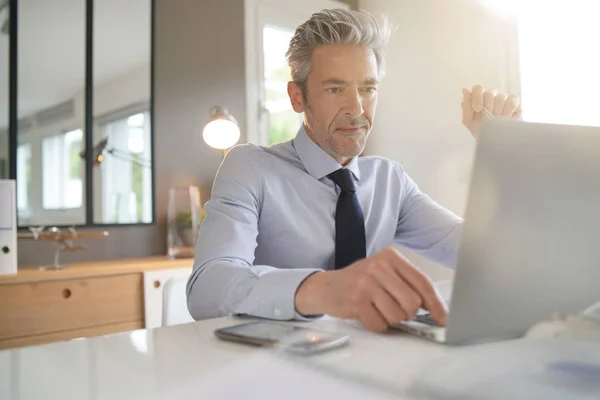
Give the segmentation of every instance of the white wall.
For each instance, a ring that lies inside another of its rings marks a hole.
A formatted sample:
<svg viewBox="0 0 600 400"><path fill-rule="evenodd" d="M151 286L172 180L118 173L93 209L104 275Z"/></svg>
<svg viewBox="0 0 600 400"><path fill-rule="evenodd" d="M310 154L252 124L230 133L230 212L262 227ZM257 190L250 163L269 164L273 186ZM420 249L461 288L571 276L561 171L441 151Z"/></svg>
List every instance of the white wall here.
<svg viewBox="0 0 600 400"><path fill-rule="evenodd" d="M400 162L422 189L441 204L460 215L464 211L475 142L460 120L461 89L478 84L518 94L519 86L516 33L516 27L484 12L479 8L459 0L360 0L359 7L377 15L386 14L397 28L387 48L387 74L379 92L379 103L372 133L365 153L382 155ZM416 264L437 280L451 277L451 271L407 252Z"/></svg>
<svg viewBox="0 0 600 400"><path fill-rule="evenodd" d="M32 149L31 213L29 218L20 220L20 224L32 224L36 225L47 224L58 224L63 225L85 223L85 198L82 208L67 210L44 210L42 206L42 164L41 159L42 141L45 136L54 135L62 132L80 128L84 128L84 97L83 90L76 93L73 97L75 101L75 109L74 116L59 123L35 128L29 132L19 134L19 140L31 143ZM95 88L94 95L94 117L145 101L148 102L150 97L150 69L148 64ZM100 185L96 185L95 196L95 204L101 207L102 194ZM96 173L95 178L96 182L100 182L100 176ZM83 167L81 176L85 175ZM94 142L100 139L95 137Z"/></svg>

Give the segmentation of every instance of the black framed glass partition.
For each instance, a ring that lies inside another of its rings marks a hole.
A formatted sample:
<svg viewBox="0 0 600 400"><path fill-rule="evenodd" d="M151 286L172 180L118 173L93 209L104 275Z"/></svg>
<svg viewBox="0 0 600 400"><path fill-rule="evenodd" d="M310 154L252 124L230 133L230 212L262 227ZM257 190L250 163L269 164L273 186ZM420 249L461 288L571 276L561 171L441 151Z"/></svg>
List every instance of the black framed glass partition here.
<svg viewBox="0 0 600 400"><path fill-rule="evenodd" d="M94 168L94 222L98 224L141 223L152 223L153 198L152 194L151 131L150 93L151 89L151 9L149 0L130 0L126 2L111 0L94 0L93 107L93 143L104 148L102 162L97 162Z"/></svg>
<svg viewBox="0 0 600 400"><path fill-rule="evenodd" d="M16 20L9 23L11 32L16 36L16 51L8 52L8 39L0 35L0 56L8 55L0 60L0 75L6 72L6 83L0 78L0 107L0 178L3 171L17 181L18 226L81 226L154 223L154 194L152 122L153 118L152 81L153 53L153 0L10 0L10 7L16 7ZM16 123L9 124L9 107L16 108ZM15 66L9 78L8 65ZM16 76L17 85L8 84ZM16 62L9 56L16 53ZM10 165L11 156L17 161Z"/></svg>
<svg viewBox="0 0 600 400"><path fill-rule="evenodd" d="M85 0L60 0L51 2L36 0L18 0L17 40L18 52L17 66L18 70L17 105L18 124L17 130L17 200L19 225L85 225L85 175L84 160L80 155L84 146L85 114Z"/></svg>

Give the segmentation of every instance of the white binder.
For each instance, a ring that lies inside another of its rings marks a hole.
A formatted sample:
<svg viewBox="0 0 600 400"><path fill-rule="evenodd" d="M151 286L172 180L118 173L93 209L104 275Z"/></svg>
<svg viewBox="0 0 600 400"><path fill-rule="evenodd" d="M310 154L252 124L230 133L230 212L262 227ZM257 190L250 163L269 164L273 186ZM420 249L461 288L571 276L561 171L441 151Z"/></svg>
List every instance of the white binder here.
<svg viewBox="0 0 600 400"><path fill-rule="evenodd" d="M17 274L17 231L16 208L16 185L14 180L0 180L0 275L13 274Z"/></svg>

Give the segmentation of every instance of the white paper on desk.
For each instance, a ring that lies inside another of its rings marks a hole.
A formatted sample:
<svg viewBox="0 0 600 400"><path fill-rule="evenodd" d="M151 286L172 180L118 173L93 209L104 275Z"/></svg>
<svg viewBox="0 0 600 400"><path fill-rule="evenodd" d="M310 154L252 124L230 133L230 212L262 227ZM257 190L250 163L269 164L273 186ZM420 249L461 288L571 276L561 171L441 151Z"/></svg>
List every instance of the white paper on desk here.
<svg viewBox="0 0 600 400"><path fill-rule="evenodd" d="M594 342L573 340L555 339L542 340L522 339L491 344L471 346L464 346L450 356L439 359L437 363L422 373L407 392L411 399L425 400L438 399L535 400L600 400L600 346Z"/></svg>
<svg viewBox="0 0 600 400"><path fill-rule="evenodd" d="M250 399L273 400L321 400L332 400L336 399L353 400L384 400L400 398L360 384L311 369L303 364L298 364L270 353L266 353L258 356L252 356L218 369L185 386L180 387L177 391L172 391L164 398L175 399L214 399L229 400Z"/></svg>

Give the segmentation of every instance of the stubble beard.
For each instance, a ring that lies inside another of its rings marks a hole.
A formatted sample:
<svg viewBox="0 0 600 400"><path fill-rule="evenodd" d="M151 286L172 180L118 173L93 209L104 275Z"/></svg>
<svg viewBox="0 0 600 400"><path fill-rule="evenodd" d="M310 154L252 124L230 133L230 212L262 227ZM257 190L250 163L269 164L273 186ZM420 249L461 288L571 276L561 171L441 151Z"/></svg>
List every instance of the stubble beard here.
<svg viewBox="0 0 600 400"><path fill-rule="evenodd" d="M335 157L342 158L352 158L356 157L362 153L366 144L370 131L369 123L364 118L360 117L361 118L355 118L348 122L349 125L364 125L363 129L367 131L358 134L346 135L336 130L330 132L328 131L325 136L316 135L312 131L311 134L312 138L317 141L319 145L323 148L330 154ZM313 109L307 101L306 104L308 113L313 114ZM342 141L350 141L353 143L350 146L342 144Z"/></svg>
<svg viewBox="0 0 600 400"><path fill-rule="evenodd" d="M335 132L328 133L324 140L327 147L331 153L339 157L348 158L355 158L363 152L369 132L352 135L346 135L333 131Z"/></svg>

